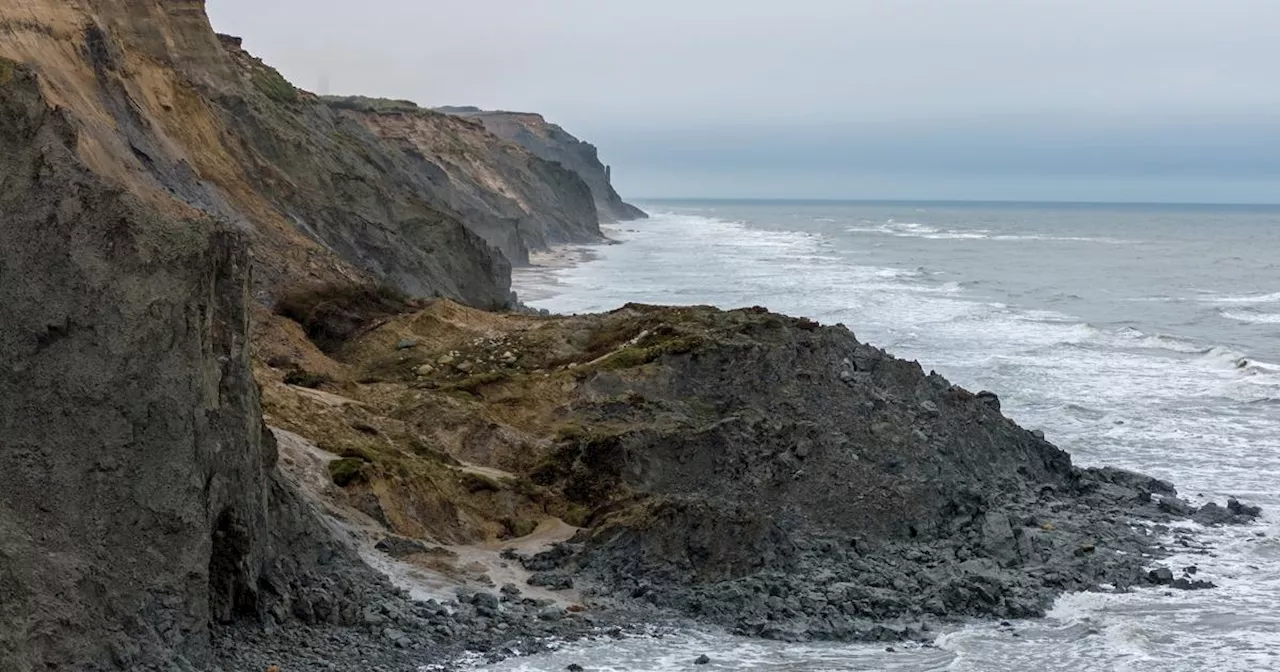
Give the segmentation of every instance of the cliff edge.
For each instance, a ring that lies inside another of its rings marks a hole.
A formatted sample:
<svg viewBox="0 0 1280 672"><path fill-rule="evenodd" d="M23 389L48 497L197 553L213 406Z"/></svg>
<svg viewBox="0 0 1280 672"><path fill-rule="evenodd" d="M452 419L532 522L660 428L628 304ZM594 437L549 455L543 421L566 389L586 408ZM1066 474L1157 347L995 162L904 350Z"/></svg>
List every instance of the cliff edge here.
<svg viewBox="0 0 1280 672"><path fill-rule="evenodd" d="M397 147L415 164L422 179L422 192L435 199L438 206L458 213L464 222L505 254L512 264L527 265L529 252L548 250L552 245L598 242L604 239L599 229L600 217L590 188L577 173L490 133L478 122L425 109L407 101L396 101L350 96L325 98L325 102L345 116L356 120L393 147Z"/></svg>
<svg viewBox="0 0 1280 672"><path fill-rule="evenodd" d="M442 112L479 121L493 134L516 143L542 158L559 163L578 174L589 185L602 220L606 222L624 221L647 218L647 214L638 208L625 202L613 187L611 167L601 163L596 146L575 137L556 124L550 123L540 114L500 111L487 111L472 107L455 107L436 108Z"/></svg>

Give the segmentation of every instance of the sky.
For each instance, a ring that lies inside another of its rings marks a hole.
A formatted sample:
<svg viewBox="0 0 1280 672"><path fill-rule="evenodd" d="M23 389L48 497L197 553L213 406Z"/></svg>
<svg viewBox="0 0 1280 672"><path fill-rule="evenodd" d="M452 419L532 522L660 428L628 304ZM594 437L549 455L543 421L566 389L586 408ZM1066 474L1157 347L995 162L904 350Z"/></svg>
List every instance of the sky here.
<svg viewBox="0 0 1280 672"><path fill-rule="evenodd" d="M426 106L459 105L538 112L598 147L624 196L1194 202L1280 203L1280 0L364 0L208 0L215 29L244 37L246 46L302 88L321 92L407 98Z"/></svg>

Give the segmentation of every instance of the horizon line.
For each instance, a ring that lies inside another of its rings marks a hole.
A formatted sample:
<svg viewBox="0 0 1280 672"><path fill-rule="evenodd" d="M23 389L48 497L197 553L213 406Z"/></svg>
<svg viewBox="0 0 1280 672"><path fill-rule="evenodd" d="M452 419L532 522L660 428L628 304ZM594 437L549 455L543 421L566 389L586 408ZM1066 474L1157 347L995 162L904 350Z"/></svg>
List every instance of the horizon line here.
<svg viewBox="0 0 1280 672"><path fill-rule="evenodd" d="M1091 206L1187 206L1210 207L1262 207L1267 208L1280 207L1280 202L1170 201L1109 201L1073 200L982 199L878 198L806 198L784 197L775 198L757 197L634 197L630 199L637 202L664 203L694 202L701 203L743 203L878 204L956 204L979 205L1060 205Z"/></svg>

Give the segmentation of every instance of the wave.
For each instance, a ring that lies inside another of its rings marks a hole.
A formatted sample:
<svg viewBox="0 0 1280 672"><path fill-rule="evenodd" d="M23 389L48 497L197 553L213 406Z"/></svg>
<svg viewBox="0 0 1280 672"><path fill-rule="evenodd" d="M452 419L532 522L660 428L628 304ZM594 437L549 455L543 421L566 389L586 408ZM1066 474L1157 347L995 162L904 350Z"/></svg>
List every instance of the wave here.
<svg viewBox="0 0 1280 672"><path fill-rule="evenodd" d="M1240 322L1255 324L1280 324L1280 314L1274 313L1265 313L1247 310L1223 310L1219 313L1224 317Z"/></svg>
<svg viewBox="0 0 1280 672"><path fill-rule="evenodd" d="M1200 300L1210 303L1227 304L1255 304L1276 303L1280 302L1280 292L1274 292L1265 294L1232 295L1212 297L1207 297Z"/></svg>
<svg viewBox="0 0 1280 672"><path fill-rule="evenodd" d="M852 233L868 233L901 237L940 240L981 240L1006 241L1084 242L1106 244L1127 244L1134 241L1108 237L1043 235L1039 234L999 234L987 229L941 229L934 226L912 222L898 222L891 219L882 224L875 224L865 221L859 226L846 227L845 231Z"/></svg>

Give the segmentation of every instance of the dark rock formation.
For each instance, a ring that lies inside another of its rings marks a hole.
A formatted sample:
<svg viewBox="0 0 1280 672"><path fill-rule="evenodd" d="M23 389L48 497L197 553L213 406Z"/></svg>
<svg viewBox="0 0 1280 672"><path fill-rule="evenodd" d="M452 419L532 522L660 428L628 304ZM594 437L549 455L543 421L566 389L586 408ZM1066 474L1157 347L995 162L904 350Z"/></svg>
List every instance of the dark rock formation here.
<svg viewBox="0 0 1280 672"><path fill-rule="evenodd" d="M755 311L674 310L630 305L615 314L608 331L646 334L635 344L579 375L582 384L569 404L582 426L601 428L561 443L560 451L537 468L532 478L594 512L578 544L530 559L526 565L598 578L607 593L636 597L754 635L787 639L890 639L919 633L920 622L973 616L1022 617L1040 614L1060 591L1146 583L1142 555L1154 552L1155 535L1130 528L1131 519L1168 520L1173 515L1156 504L1175 495L1171 485L1125 471L1076 469L1067 454L1001 415L995 394L975 394L855 339L849 331Z"/></svg>
<svg viewBox="0 0 1280 672"><path fill-rule="evenodd" d="M555 244L594 242L602 239L595 201L587 184L576 174L556 162L545 160L512 142L493 136L479 122L420 108L406 101L390 101L358 97L329 98L325 101L360 122L392 146L399 147L418 169L421 193L428 195L436 207L457 213L463 222L500 250L515 264L527 264L529 251L544 250Z"/></svg>
<svg viewBox="0 0 1280 672"><path fill-rule="evenodd" d="M638 208L623 201L611 184L611 171L599 161L596 147L573 136L557 125L548 122L539 114L498 111L486 111L471 107L441 107L440 111L480 121L489 131L502 138L513 141L538 156L561 164L578 174L591 189L602 221L622 221L646 218L646 214Z"/></svg>
<svg viewBox="0 0 1280 672"><path fill-rule="evenodd" d="M275 444L263 428L248 355L249 259L243 235L211 221L196 210L164 212L90 172L81 156L81 123L66 110L51 107L32 68L0 62L0 234L0 436L0 657L6 670L205 669L210 657L210 623L245 619L284 622L298 617L334 623L385 586L328 534L275 473Z"/></svg>

